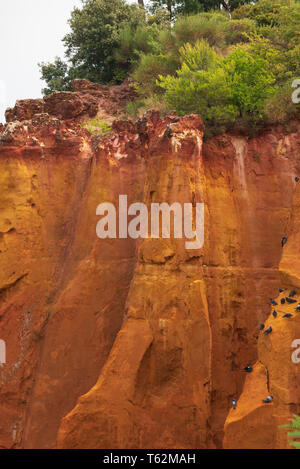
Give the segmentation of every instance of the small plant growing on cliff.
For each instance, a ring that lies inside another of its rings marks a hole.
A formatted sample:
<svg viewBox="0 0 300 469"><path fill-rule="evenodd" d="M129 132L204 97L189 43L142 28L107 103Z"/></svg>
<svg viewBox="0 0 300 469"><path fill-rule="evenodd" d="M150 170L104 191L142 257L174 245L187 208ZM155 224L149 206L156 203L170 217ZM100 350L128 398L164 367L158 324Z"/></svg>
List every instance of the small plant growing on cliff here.
<svg viewBox="0 0 300 469"><path fill-rule="evenodd" d="M126 108L127 115L131 118L132 118L136 119L139 115L139 111L143 108L143 102L139 100L135 101L136 102L130 101L128 102Z"/></svg>
<svg viewBox="0 0 300 469"><path fill-rule="evenodd" d="M112 129L111 125L104 121L98 118L92 120L81 123L83 124L78 124L80 128L85 128L91 135L96 136L102 136L106 135L112 131Z"/></svg>
<svg viewBox="0 0 300 469"><path fill-rule="evenodd" d="M129 118L135 119L142 116L147 110L152 109L159 111L161 116L165 117L168 113L170 111L166 105L164 98L160 95L156 95L152 94L147 98L143 98L138 100L129 102L126 108L126 112Z"/></svg>
<svg viewBox="0 0 300 469"><path fill-rule="evenodd" d="M288 433L289 438L292 438L289 440L289 444L297 449L300 449L300 416L294 415L294 418L292 419L290 424L279 427L282 428L286 428L293 431Z"/></svg>

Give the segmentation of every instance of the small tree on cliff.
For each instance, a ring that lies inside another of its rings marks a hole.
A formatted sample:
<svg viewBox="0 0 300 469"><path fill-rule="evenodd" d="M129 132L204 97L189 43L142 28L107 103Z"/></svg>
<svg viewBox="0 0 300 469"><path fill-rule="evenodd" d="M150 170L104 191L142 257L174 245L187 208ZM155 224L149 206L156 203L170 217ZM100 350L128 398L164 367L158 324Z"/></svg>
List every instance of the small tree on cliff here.
<svg viewBox="0 0 300 469"><path fill-rule="evenodd" d="M106 84L121 82L127 75L131 63L117 62L116 53L120 43L120 31L127 27L134 29L145 21L145 10L137 4L128 5L125 0L82 0L83 4L81 8L75 8L72 12L69 22L71 30L63 39L66 50L66 56L68 60L68 65L58 58L52 63L45 63L39 64L43 78L49 86L43 90L46 94L55 90L69 90L70 82L74 77L81 78L86 78L92 81Z"/></svg>
<svg viewBox="0 0 300 469"><path fill-rule="evenodd" d="M123 0L85 0L81 9L75 8L72 13L69 22L72 31L64 37L63 41L66 47L66 55L74 67L78 67L85 72L85 76L93 81L103 82L108 83L113 80L125 79L128 69L125 64L120 65L116 60L115 55L115 51L119 44L119 36L120 30L127 26L135 28L141 23L143 14L138 5L129 5Z"/></svg>
<svg viewBox="0 0 300 469"><path fill-rule="evenodd" d="M41 72L41 78L46 82L48 86L42 90L44 95L48 95L55 90L60 91L70 91L71 89L72 74L67 64L58 57L56 57L54 63L40 63L39 65Z"/></svg>

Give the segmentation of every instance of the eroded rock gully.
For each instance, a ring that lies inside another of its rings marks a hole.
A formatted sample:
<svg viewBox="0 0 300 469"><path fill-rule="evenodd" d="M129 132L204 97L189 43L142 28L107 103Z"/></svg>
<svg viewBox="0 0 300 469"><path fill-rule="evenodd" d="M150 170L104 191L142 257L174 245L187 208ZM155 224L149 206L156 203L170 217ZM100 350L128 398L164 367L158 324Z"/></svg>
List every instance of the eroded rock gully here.
<svg viewBox="0 0 300 469"><path fill-rule="evenodd" d="M292 341L300 337L300 313L289 320L272 317L268 298L277 296L279 287L300 289L300 187L293 178L300 173L300 123L291 123L288 130L278 127L267 130L255 138L227 134L203 142L204 126L198 116L160 118L157 112L150 112L137 123L114 120L112 133L102 138L94 138L77 123L92 116L120 108L130 94L130 88L112 91L79 80L75 93L58 93L42 100L20 102L6 114L9 122L0 129L0 336L7 344L7 361L0 369L0 448L201 448L288 447L286 433L277 427L300 409L299 364L292 363ZM127 194L129 202L205 202L205 244L200 251L186 251L184 240L152 239L97 239L95 230L97 222L96 207L102 202L113 202L117 207L119 194ZM260 321L273 326L273 333L267 336L257 331ZM263 404L261 400L271 392L274 396L273 404ZM253 373L247 375L243 370L248 364L254 367ZM232 397L238 400L237 410L231 410ZM288 243L281 249L281 238L288 235ZM164 134L169 123L172 129L172 135ZM295 308L284 305L280 310Z"/></svg>

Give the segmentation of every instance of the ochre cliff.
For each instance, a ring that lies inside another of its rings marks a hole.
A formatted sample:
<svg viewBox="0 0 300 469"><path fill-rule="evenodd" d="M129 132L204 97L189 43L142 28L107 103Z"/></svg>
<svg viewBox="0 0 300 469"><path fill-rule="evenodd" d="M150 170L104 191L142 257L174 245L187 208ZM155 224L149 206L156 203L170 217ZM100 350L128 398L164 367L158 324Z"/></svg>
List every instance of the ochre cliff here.
<svg viewBox="0 0 300 469"><path fill-rule="evenodd" d="M288 422L292 414L300 414L300 382L299 377L300 355L300 312L296 312L296 307L300 300L299 290L293 298L297 302L290 304L280 302L290 293L287 289L275 299L278 305L273 306L271 311L277 311L277 316L270 315L265 323L265 330L272 326L272 332L269 336L261 333L258 342L258 360L254 367L254 372L247 376L241 396L236 410L231 410L226 420L224 446L226 448L288 448L287 433L278 427ZM296 289L300 288L299 252L300 238L299 228L300 212L300 188L297 184L294 194L290 215L286 226L285 233L288 237L288 242L284 247L279 268L281 285L292 286ZM263 404L262 400L268 395L272 395L274 399L271 403ZM283 317L287 314L291 314L291 317ZM297 363L293 358L294 353Z"/></svg>
<svg viewBox="0 0 300 469"><path fill-rule="evenodd" d="M277 427L300 411L299 365L291 361L293 339L300 339L300 321L293 305L279 305L281 311L293 311L293 318L272 317L269 298L278 298L278 288L296 288L300 302L300 259L299 255L300 187L294 180L300 173L300 123L294 122L287 127L270 128L253 138L235 134L222 135L203 142L204 125L198 116L160 118L158 112L150 112L137 122L111 119L133 95L128 85L111 90L77 80L74 93L57 93L41 100L23 100L7 112L8 123L0 131L0 337L7 345L7 359L0 369L0 448L155 448L288 447L286 433ZM205 203L205 243L201 250L185 250L185 239L99 239L96 235L96 207L103 202L118 204L119 194L126 194L129 202ZM104 137L92 137L79 123L97 115L112 123L112 132ZM273 326L273 333L267 336L257 328L260 322ZM263 405L262 400L270 394L275 395L272 403ZM237 410L230 409L232 398L237 399ZM255 368L249 375L243 369L250 364ZM287 236L288 243L281 248L281 236Z"/></svg>

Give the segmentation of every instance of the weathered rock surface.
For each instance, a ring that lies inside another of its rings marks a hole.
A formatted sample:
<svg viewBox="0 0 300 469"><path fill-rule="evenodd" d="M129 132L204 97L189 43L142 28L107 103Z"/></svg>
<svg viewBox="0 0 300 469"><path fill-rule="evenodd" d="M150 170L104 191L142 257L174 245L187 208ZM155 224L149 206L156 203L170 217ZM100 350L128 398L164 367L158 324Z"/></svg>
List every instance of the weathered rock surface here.
<svg viewBox="0 0 300 469"><path fill-rule="evenodd" d="M135 97L135 93L129 83L125 83L121 85L109 87L90 82L83 79L75 79L73 83L74 92L55 92L41 99L27 99L17 101L14 108L8 108L5 114L6 122L22 121L31 119L38 114L45 113L57 118L65 120L74 119L82 120L94 117L98 114L102 117L113 116L121 112L129 101Z"/></svg>
<svg viewBox="0 0 300 469"><path fill-rule="evenodd" d="M281 284L287 288L275 299L279 306L273 306L271 311L277 311L277 318L271 314L265 323L265 329L272 327L272 333L267 335L261 332L258 343L258 363L254 372L247 377L242 394L239 400L236 412L231 411L226 420L224 446L226 448L288 448L287 432L279 427L287 423L293 414L300 415L300 382L299 378L300 360L300 311L295 310L300 300L300 292L292 297L297 302L291 304L287 303L281 304L281 299L287 297L293 286L296 290L300 286L299 269L299 246L300 241L299 228L300 186L297 184L295 189L291 213L283 232L288 238L288 243L283 247L281 261L279 267ZM263 403L262 400L269 395L273 395L274 399L272 403ZM285 314L292 314L292 317L285 318Z"/></svg>
<svg viewBox="0 0 300 469"><path fill-rule="evenodd" d="M198 116L160 118L157 112L148 113L139 123L115 121L108 137L94 137L78 126L78 121L125 104L130 92L123 87L111 90L81 80L74 84L75 93L57 93L37 102L19 103L8 115L8 123L0 132L0 336L7 343L7 363L0 368L0 448L216 448L224 447L287 447L286 433L276 427L300 409L299 366L291 361L291 342L300 337L299 316L288 319L270 317L269 297L277 297L278 287L299 287L299 187L293 178L300 173L300 123L293 123L289 129L273 128L254 138L231 135L222 135L203 143L203 124ZM128 194L128 202L181 202L205 202L205 244L200 251L185 250L185 239L97 239L96 234L96 207L102 202L113 202L117 208L119 194ZM259 322L275 325L272 335L258 334ZM268 391L274 394L273 404L263 404L262 399ZM254 365L254 372L248 375L243 370L246 365ZM230 410L233 397L239 401L236 411ZM288 235L288 244L281 249L282 235ZM282 311L296 309L292 305L280 307Z"/></svg>

